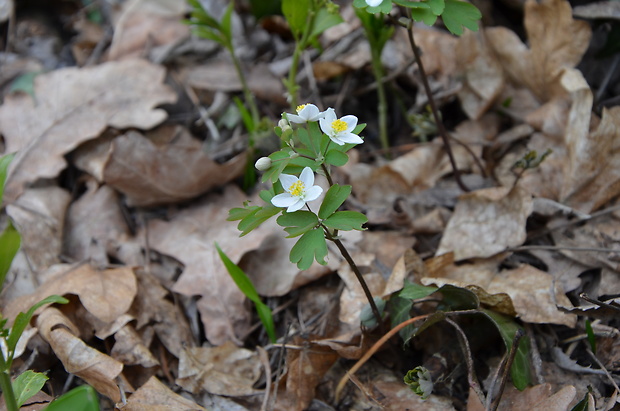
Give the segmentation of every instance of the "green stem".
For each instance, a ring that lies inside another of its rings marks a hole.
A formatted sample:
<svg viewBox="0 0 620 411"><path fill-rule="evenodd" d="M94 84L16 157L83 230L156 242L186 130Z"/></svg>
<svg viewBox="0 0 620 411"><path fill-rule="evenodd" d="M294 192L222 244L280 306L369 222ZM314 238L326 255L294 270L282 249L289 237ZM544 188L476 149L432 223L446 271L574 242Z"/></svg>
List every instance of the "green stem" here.
<svg viewBox="0 0 620 411"><path fill-rule="evenodd" d="M16 411L20 408L17 407L17 402L15 399L15 394L13 391L13 384L11 384L11 378L8 373L8 371L2 371L0 374L0 387L4 396L4 403L5 401L7 411ZM3 358L2 358L1 363L2 362L1 366L3 370L5 363ZM4 356L0 355L0 357Z"/></svg>
<svg viewBox="0 0 620 411"><path fill-rule="evenodd" d="M389 143L387 129L387 102L384 81L383 83L384 74L381 59L381 50L377 47L375 42L371 40L371 58L373 73L377 84L378 102L378 111L379 133L382 148L387 151L389 148ZM368 32L367 35L370 39L371 35Z"/></svg>
<svg viewBox="0 0 620 411"><path fill-rule="evenodd" d="M227 48L230 54L233 61L234 66L243 89L244 97L252 115L253 122L255 126L259 123L260 119L259 113L256 101L249 87L242 69L241 64L238 58L235 54L233 45L231 44L227 44ZM252 132L255 130L247 130Z"/></svg>

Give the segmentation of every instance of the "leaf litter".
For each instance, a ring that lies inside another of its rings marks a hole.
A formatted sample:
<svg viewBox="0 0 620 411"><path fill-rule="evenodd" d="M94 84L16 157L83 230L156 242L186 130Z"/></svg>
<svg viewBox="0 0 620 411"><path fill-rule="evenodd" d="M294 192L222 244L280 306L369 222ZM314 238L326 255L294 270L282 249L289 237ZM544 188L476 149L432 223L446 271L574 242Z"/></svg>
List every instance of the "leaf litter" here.
<svg viewBox="0 0 620 411"><path fill-rule="evenodd" d="M7 213L22 235L22 248L14 262L2 300L3 317L10 319L51 293L70 297L69 305L41 307L19 344L25 348L16 367L63 370L93 386L102 396L103 407L126 410L225 409L351 409L486 409L476 395L470 393L459 344L449 328L434 324L404 346L395 341L351 378L342 403L334 403L335 384L381 335L359 327L365 299L347 264L329 249L327 266L315 265L303 273L287 260L293 243L268 223L242 238L226 214L249 198L237 185L251 154L241 143L245 136L231 97L241 88L231 63L210 41L193 39L181 21L187 11L179 2L134 0L113 11L113 18L92 31L92 22L75 26L81 42L72 48L79 66L63 67L57 62L13 54L10 77L3 78L0 126L5 152L19 152L10 171L5 197ZM592 318L602 364L617 377L618 315L618 222L620 110L615 85L596 90L587 66L598 62L589 53L601 34L586 20L575 19L568 0L525 1L523 5L524 24L492 25L457 39L437 28L415 28L435 94L446 111L459 110L449 121L457 164L472 191L464 194L454 183L452 168L439 139L417 140L406 126L394 124L393 156L384 157L376 148L373 93L367 89L370 57L350 4L340 8L347 21L325 32L321 39L324 53L308 52L299 81L309 87L301 92L314 103L352 111L371 125L365 135L369 147L350 153L351 161L334 175L353 186L354 197L345 206L367 213L369 231L344 239L376 296L386 299L411 284L441 287L450 284L487 308L515 318L525 328L532 343L531 386L523 391L507 387L498 409L570 409L585 398L599 409L612 408L618 394L586 352L584 318ZM250 73L250 88L260 100L265 116L288 110L279 78L293 43L270 25L248 24L249 13L239 8L234 12L235 36ZM423 112L426 100L404 31L397 29L382 57L392 85L409 108ZM270 345L247 301L217 257L214 242L244 269L274 313L280 341ZM504 346L483 319L463 321L484 389L489 389ZM421 363L430 369L437 391L424 403L402 383L403 373ZM11 90L7 83L39 65L53 68L33 78L32 93ZM405 318L434 309L438 297L450 304L450 295L431 294L404 310ZM537 167L519 172L514 165L531 151L552 153ZM612 11L580 9L581 17L592 20ZM115 28L108 50L103 29L107 23ZM262 151L275 143L267 138L255 148ZM213 0L208 6L223 12L225 3ZM60 392L65 381L56 381L51 393Z"/></svg>

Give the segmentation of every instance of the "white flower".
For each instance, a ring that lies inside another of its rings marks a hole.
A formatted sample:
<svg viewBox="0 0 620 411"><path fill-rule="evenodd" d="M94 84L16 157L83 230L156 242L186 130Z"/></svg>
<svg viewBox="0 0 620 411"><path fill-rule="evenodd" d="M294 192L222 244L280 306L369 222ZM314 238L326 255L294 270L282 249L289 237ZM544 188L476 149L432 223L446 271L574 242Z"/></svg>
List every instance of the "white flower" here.
<svg viewBox="0 0 620 411"><path fill-rule="evenodd" d="M329 108L325 111L325 115L319 122L321 130L335 143L339 145L343 145L346 143L359 144L364 142L358 135L352 133L356 126L358 120L356 116L348 115L338 119L333 108Z"/></svg>
<svg viewBox="0 0 620 411"><path fill-rule="evenodd" d="M261 171L264 171L269 170L272 164L272 160L268 157L262 157L257 160L255 164L255 168Z"/></svg>
<svg viewBox="0 0 620 411"><path fill-rule="evenodd" d="M296 110L297 114L293 114L287 113L287 117L289 122L298 124L302 124L308 122L313 122L323 118L325 112L320 112L317 106L313 104L305 104L297 106Z"/></svg>
<svg viewBox="0 0 620 411"><path fill-rule="evenodd" d="M277 207L288 207L286 212L293 212L301 209L306 203L317 199L321 194L323 190L318 186L314 186L314 173L311 168L305 166L298 179L295 175L281 174L279 178L283 188L287 192L273 196L271 203Z"/></svg>
<svg viewBox="0 0 620 411"><path fill-rule="evenodd" d="M366 0L367 5L373 7L380 5L383 1L384 0Z"/></svg>

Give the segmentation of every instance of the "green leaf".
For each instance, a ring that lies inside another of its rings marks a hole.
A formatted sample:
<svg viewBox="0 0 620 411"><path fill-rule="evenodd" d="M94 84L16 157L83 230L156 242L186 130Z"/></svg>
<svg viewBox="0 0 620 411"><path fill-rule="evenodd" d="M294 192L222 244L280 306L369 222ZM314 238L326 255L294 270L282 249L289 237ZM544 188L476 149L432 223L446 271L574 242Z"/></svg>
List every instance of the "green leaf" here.
<svg viewBox="0 0 620 411"><path fill-rule="evenodd" d="M277 181L280 175L291 159L289 153L290 149L287 148L273 153L268 156L272 161L272 166L269 170L264 173L262 178L262 182L265 182L269 180L273 183Z"/></svg>
<svg viewBox="0 0 620 411"><path fill-rule="evenodd" d="M530 356L529 347L529 341L527 337L523 337L520 341L511 370L511 375L514 386L521 391L525 389L528 385L532 383L530 372L531 367L529 361ZM480 310L497 328L506 346L508 352L511 348L514 337L519 327L513 319L487 309Z"/></svg>
<svg viewBox="0 0 620 411"><path fill-rule="evenodd" d="M307 232L298 240L291 250L290 255L290 261L295 264L301 271L309 268L315 259L319 264L326 265L325 257L327 256L327 246L323 230L319 228Z"/></svg>
<svg viewBox="0 0 620 411"><path fill-rule="evenodd" d="M441 15L443 12L445 8L445 4L444 0L426 0L425 3L427 3L429 6L432 12L437 16Z"/></svg>
<svg viewBox="0 0 620 411"><path fill-rule="evenodd" d="M230 40L232 39L231 23L232 19L232 12L234 8L234 2L231 2L225 11L222 18L221 25L221 30L224 35Z"/></svg>
<svg viewBox="0 0 620 411"><path fill-rule="evenodd" d="M441 16L446 27L451 33L459 36L463 34L463 26L473 31L478 31L478 22L482 16L480 11L473 4L458 0L445 0L445 8Z"/></svg>
<svg viewBox="0 0 620 411"><path fill-rule="evenodd" d="M7 274L14 258L20 247L21 241L21 237L18 231L13 226L10 220L7 226L0 236L0 289L2 288Z"/></svg>
<svg viewBox="0 0 620 411"><path fill-rule="evenodd" d="M319 218L323 219L327 218L337 211L340 206L344 203L351 193L353 187L349 185L343 185L335 184L330 187L325 196L318 213Z"/></svg>
<svg viewBox="0 0 620 411"><path fill-rule="evenodd" d="M42 72L37 71L35 72L27 72L17 77L11 84L9 89L9 93L20 92L26 93L35 99L34 82L35 78Z"/></svg>
<svg viewBox="0 0 620 411"><path fill-rule="evenodd" d="M591 322L587 319L585 321L585 325L586 333L591 349L591 350L595 355L596 353L596 338L592 328Z"/></svg>
<svg viewBox="0 0 620 411"><path fill-rule="evenodd" d="M258 314L272 342L276 342L275 329L271 311L261 300L250 279L240 267L230 260L230 259L221 249L217 243L215 243L216 248L220 257L229 274L239 289L249 299L254 303Z"/></svg>
<svg viewBox="0 0 620 411"><path fill-rule="evenodd" d="M70 301L60 296L56 295L51 295L35 304L25 313L20 312L16 317L7 340L7 347L11 359L18 341L27 325L28 325L36 310L44 305L56 303L61 304L66 304Z"/></svg>
<svg viewBox="0 0 620 411"><path fill-rule="evenodd" d="M278 225L285 227L284 230L289 234L286 238L296 237L305 233L314 228L318 225L318 217L313 213L309 211L300 210L290 213L283 213L276 221Z"/></svg>
<svg viewBox="0 0 620 411"><path fill-rule="evenodd" d="M27 370L19 375L12 383L12 385L18 407L20 407L29 399L41 390L48 378L45 374L35 372L31 370Z"/></svg>
<svg viewBox="0 0 620 411"><path fill-rule="evenodd" d="M15 153L11 153L0 157L0 206L2 202L4 189L6 180L8 173L8 169L13 159L14 159Z"/></svg>
<svg viewBox="0 0 620 411"><path fill-rule="evenodd" d="M361 123L357 125L352 132L354 134L358 134L358 135L366 128L367 124L365 123ZM352 146L354 146L353 144Z"/></svg>
<svg viewBox="0 0 620 411"><path fill-rule="evenodd" d="M418 9L426 9L430 10L430 6L427 1L419 1L397 0L393 0L394 3L398 5L412 9L412 11Z"/></svg>
<svg viewBox="0 0 620 411"><path fill-rule="evenodd" d="M367 217L363 214L355 211L338 211L323 221L324 225L330 228L344 231L357 230L362 231L366 229L361 226L368 221Z"/></svg>
<svg viewBox="0 0 620 411"><path fill-rule="evenodd" d="M308 18L308 14L311 9L311 4L310 0L282 0L282 11L287 21L292 32L298 37L304 32L305 26Z"/></svg>
<svg viewBox="0 0 620 411"><path fill-rule="evenodd" d="M429 287L414 283L407 282L403 288L398 295L399 297L414 300L424 298L432 294L439 289L436 287Z"/></svg>
<svg viewBox="0 0 620 411"><path fill-rule="evenodd" d="M430 26L434 25L437 19L437 15L434 14L430 8L425 9L420 8L416 9L411 9L411 16L413 20L418 22L422 22L427 25Z"/></svg>
<svg viewBox="0 0 620 411"><path fill-rule="evenodd" d="M65 411L69 410L74 411L100 411L99 402L96 391L90 385L84 385L73 389L52 402L52 403L45 408L45 411Z"/></svg>
<svg viewBox="0 0 620 411"><path fill-rule="evenodd" d="M246 217L257 212L262 207L258 206L249 206L242 208L233 208L229 210L229 214L226 221L234 221L241 220Z"/></svg>
<svg viewBox="0 0 620 411"><path fill-rule="evenodd" d="M450 310L469 310L478 308L480 304L479 300L475 293L468 289L447 284L439 288L438 292L440 292L444 297L442 301Z"/></svg>
<svg viewBox="0 0 620 411"><path fill-rule="evenodd" d="M315 18L312 30L309 36L316 36L320 34L324 31L332 27L344 22L343 18L338 14L328 12L330 11L326 8L321 8L318 12Z"/></svg>
<svg viewBox="0 0 620 411"><path fill-rule="evenodd" d="M347 154L337 149L332 149L327 152L325 157L325 161L329 164L337 167L344 166L348 162L349 158Z"/></svg>
<svg viewBox="0 0 620 411"><path fill-rule="evenodd" d="M360 323L363 327L371 329L377 327L378 323L375 317L372 309L369 303L366 303L362 308L360 312ZM376 296L373 299L381 317L383 318L386 302L383 298Z"/></svg>
<svg viewBox="0 0 620 411"><path fill-rule="evenodd" d="M413 303L410 299L397 296L391 296L389 303L389 309L391 321L391 327L393 328L399 324L411 318L410 313ZM405 344L408 344L409 340L414 334L416 329L415 325L411 324L398 331Z"/></svg>
<svg viewBox="0 0 620 411"><path fill-rule="evenodd" d="M200 26L192 28L192 32L196 35L205 39L211 40L221 45L225 45L225 41L221 35L206 27Z"/></svg>
<svg viewBox="0 0 620 411"><path fill-rule="evenodd" d="M259 226L264 222L275 215L281 212L281 209L272 205L268 205L264 207L260 207L256 212L252 213L241 220L237 227L241 232L240 237L244 236Z"/></svg>

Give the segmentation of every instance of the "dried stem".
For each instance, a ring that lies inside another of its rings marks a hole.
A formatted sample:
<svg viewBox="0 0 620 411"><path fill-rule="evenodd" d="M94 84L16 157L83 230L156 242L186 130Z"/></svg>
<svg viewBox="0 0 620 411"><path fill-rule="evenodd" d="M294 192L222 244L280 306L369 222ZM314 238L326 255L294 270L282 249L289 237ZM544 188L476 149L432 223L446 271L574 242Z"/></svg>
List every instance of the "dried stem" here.
<svg viewBox="0 0 620 411"><path fill-rule="evenodd" d="M468 381L469 385L479 397L481 403L485 403L485 398L484 394L481 389L476 376L471 351L468 340L464 332L460 326L454 321L449 318L446 318L446 322L451 325L456 329L459 340L460 345L465 357L468 373Z"/></svg>
<svg viewBox="0 0 620 411"><path fill-rule="evenodd" d="M410 44L412 50L419 69L423 85L428 98L429 104L440 135L444 144L445 149L452 167L457 184L463 191L468 192L470 191L468 187L463 182L454 157L447 132L436 105L422 62L420 52L415 42L413 34L413 21L409 9L407 9L409 21L407 27L407 31Z"/></svg>
<svg viewBox="0 0 620 411"><path fill-rule="evenodd" d="M487 401L487 409L491 411L496 411L499 405L505 386L507 382L509 373L515 357L518 350L519 343L521 339L524 335L524 331L519 328L515 334L513 339L511 348L505 359L499 367L503 367L502 375L499 389L496 398L488 405L490 400L492 397L492 389L489 390Z"/></svg>

